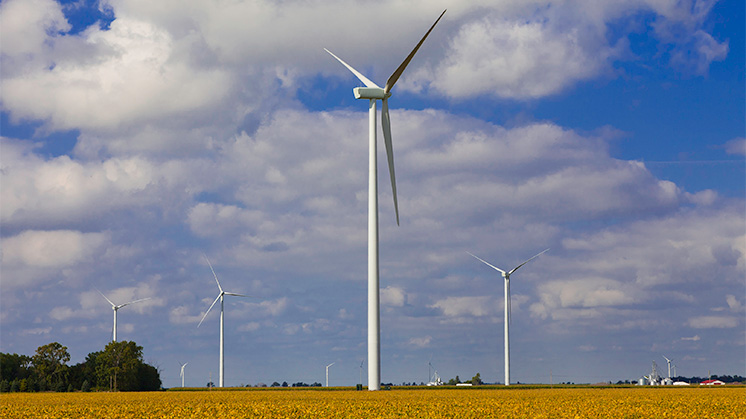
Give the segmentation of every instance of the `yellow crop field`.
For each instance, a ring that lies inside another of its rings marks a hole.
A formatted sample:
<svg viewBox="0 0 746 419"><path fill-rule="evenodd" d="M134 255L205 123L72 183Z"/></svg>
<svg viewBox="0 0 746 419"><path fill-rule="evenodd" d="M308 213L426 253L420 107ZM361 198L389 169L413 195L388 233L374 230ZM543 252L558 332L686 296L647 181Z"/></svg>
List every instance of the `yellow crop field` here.
<svg viewBox="0 0 746 419"><path fill-rule="evenodd" d="M16 393L0 395L0 418L227 418L479 418L493 417L510 418L746 418L746 390L742 388L695 388L640 388L476 389L398 390L374 392L347 390L334 391L304 390L192 391L136 393Z"/></svg>

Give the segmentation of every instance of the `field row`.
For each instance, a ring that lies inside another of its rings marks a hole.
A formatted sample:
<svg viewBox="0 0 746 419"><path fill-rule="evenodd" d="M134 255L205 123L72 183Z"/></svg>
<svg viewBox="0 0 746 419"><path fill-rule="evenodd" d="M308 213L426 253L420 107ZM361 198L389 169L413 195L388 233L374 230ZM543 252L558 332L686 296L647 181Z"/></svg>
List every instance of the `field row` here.
<svg viewBox="0 0 746 419"><path fill-rule="evenodd" d="M91 418L95 417L116 418L276 418L280 417L305 418L323 417L328 418L395 418L406 417L429 418L477 418L494 417L517 418L673 418L746 418L746 391L742 388L643 388L573 389L451 390L400 390L375 392L290 390L284 391L240 391L113 393L22 393L4 394L0 396L0 418Z"/></svg>

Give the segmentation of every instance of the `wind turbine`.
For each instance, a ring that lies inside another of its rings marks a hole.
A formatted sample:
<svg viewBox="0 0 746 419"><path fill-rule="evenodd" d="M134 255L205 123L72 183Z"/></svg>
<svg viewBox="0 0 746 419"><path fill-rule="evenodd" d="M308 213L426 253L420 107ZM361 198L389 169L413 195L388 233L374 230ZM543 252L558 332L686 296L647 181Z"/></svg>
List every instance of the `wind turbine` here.
<svg viewBox="0 0 746 419"><path fill-rule="evenodd" d="M668 372L668 377L670 380L671 376L671 371L672 359L670 359L665 356L663 356L664 360L665 358L667 362Z"/></svg>
<svg viewBox="0 0 746 419"><path fill-rule="evenodd" d="M185 368L188 363L189 362L182 364L181 365L180 373L181 383L181 384L182 389L185 385Z"/></svg>
<svg viewBox="0 0 746 419"><path fill-rule="evenodd" d="M548 251L550 249L546 249L520 264L518 266L507 272L487 262L473 254L467 252L472 256L487 265L501 273L504 280L505 297L504 306L504 347L505 379L505 385L510 386L510 362L509 339L509 328L511 307L510 298L510 276L521 267L542 254Z"/></svg>
<svg viewBox="0 0 746 419"><path fill-rule="evenodd" d="M219 372L219 387L224 387L224 296L250 297L250 296L234 293L224 291L221 286L210 262L206 255L203 255L209 266L217 283L219 289L219 293L202 318L198 325L198 328L200 326L215 304L220 300L220 349Z"/></svg>
<svg viewBox="0 0 746 419"><path fill-rule="evenodd" d="M389 78L383 88L378 86L326 48L325 50L353 73L366 87L358 87L353 89L355 99L369 99L369 183L368 206L368 383L368 390L380 390L380 324L378 250L378 194L377 171L376 116L376 100L382 100L382 114L381 118L393 196L397 225L399 225L399 218L389 112L387 100L391 95L390 91L424 41L444 14L445 10L439 17L410 53Z"/></svg>
<svg viewBox="0 0 746 419"><path fill-rule="evenodd" d="M326 387L329 387L329 368L336 363L334 362L326 366Z"/></svg>
<svg viewBox="0 0 746 419"><path fill-rule="evenodd" d="M101 291L97 290L107 302L111 304L114 314L113 328L112 337L112 341L115 342L117 341L117 314L119 309L128 305L133 304L151 299L151 297L136 300L128 302L123 304L117 305L107 298Z"/></svg>

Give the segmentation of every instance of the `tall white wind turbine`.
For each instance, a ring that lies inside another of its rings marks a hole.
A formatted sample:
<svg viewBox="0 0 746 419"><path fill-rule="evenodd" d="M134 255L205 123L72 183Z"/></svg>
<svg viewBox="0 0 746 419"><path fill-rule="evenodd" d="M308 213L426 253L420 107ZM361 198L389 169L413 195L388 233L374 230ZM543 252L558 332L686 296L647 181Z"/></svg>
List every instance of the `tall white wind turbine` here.
<svg viewBox="0 0 746 419"><path fill-rule="evenodd" d="M182 388L185 387L185 368L188 363L189 362L182 364L181 365L180 370L181 386Z"/></svg>
<svg viewBox="0 0 746 419"><path fill-rule="evenodd" d="M380 87L328 50L324 49L353 73L366 87L358 87L353 89L355 99L369 99L369 184L368 207L368 384L368 390L380 390L380 324L378 250L378 194L377 171L376 116L376 100L382 100L382 114L381 119L392 189L397 225L399 225L399 217L389 112L387 100L391 95L391 90L413 57L445 12L445 9L439 17L410 53L389 78L383 88Z"/></svg>
<svg viewBox="0 0 746 419"><path fill-rule="evenodd" d="M487 262L473 254L467 252L472 256L490 267L500 272L504 280L505 297L504 306L504 341L505 385L510 386L510 361L509 338L509 330L511 306L510 301L510 277L514 272L527 263L537 257L551 249L546 249L527 260L511 270L507 272Z"/></svg>
<svg viewBox="0 0 746 419"><path fill-rule="evenodd" d="M329 387L329 368L336 363L334 362L326 366L326 387Z"/></svg>
<svg viewBox="0 0 746 419"><path fill-rule="evenodd" d="M220 300L220 347L219 370L219 387L224 387L224 297L227 295L241 297L250 297L250 296L234 293L224 291L221 286L210 262L206 255L204 255L205 259L210 267L219 289L219 293L202 318L198 325L198 328L200 326L215 304Z"/></svg>
<svg viewBox="0 0 746 419"><path fill-rule="evenodd" d="M666 361L667 361L668 373L668 378L670 379L671 377L671 373L672 359L670 359L665 356L663 356Z"/></svg>
<svg viewBox="0 0 746 419"><path fill-rule="evenodd" d="M123 304L117 305L107 298L101 291L97 290L107 302L111 304L114 314L112 338L112 341L117 342L117 316L118 310L125 306L133 304L151 299L151 297L136 300L128 302Z"/></svg>

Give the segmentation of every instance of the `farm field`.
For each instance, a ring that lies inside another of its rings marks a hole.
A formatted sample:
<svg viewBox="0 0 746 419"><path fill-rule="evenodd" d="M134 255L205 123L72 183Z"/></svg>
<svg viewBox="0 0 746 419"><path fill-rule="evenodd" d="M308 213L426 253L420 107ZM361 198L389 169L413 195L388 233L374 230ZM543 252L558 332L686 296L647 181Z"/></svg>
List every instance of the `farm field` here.
<svg viewBox="0 0 746 419"><path fill-rule="evenodd" d="M590 388L524 389L518 387L509 389L442 389L398 390L374 392L347 390L330 391L295 389L276 390L262 389L231 391L180 391L137 393L15 393L0 395L0 418L283 418L396 418L405 417L428 418L648 418L746 418L746 392L745 388Z"/></svg>

